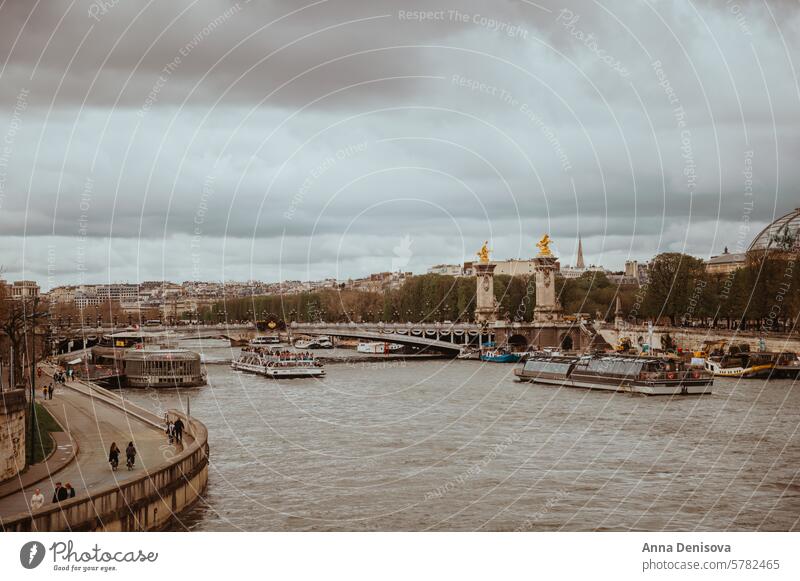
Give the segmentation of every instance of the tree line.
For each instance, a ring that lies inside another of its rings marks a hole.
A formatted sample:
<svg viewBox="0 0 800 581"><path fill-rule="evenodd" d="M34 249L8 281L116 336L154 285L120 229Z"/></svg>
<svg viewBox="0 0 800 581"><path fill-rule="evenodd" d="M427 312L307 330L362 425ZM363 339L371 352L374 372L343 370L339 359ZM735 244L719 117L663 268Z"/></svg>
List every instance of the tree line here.
<svg viewBox="0 0 800 581"><path fill-rule="evenodd" d="M632 324L647 321L676 326L720 326L743 329L752 328L770 331L794 330L800 310L800 272L791 253L750 255L745 266L730 274L708 274L703 260L681 253L664 253L656 256L650 264L648 281L643 285L613 283L604 273L588 272L575 279L556 278L556 290L565 315L584 313L595 320L614 321L618 297L621 304L621 315ZM312 322L425 322L442 321L465 322L474 320L476 278L427 274L411 277L399 288L376 293L346 289L228 299L201 310L200 317L209 322L259 320L272 315L285 321ZM535 286L530 277L514 277L500 275L494 277L494 291L498 304L500 318L512 321L530 321L535 303Z"/></svg>

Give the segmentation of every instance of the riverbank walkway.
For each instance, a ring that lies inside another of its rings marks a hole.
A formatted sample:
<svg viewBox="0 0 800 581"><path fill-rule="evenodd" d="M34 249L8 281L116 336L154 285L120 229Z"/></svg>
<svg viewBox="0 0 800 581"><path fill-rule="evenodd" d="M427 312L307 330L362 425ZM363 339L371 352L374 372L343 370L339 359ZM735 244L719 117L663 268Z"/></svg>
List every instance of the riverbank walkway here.
<svg viewBox="0 0 800 581"><path fill-rule="evenodd" d="M30 514L30 498L39 487L46 500L42 510L54 507L52 501L55 482L70 483L76 492L76 498L87 497L94 491L141 477L153 468L159 467L182 451L182 444L169 445L163 427L163 418L127 403L117 395L82 381L69 381L66 386L57 386L52 400L37 399L61 425L65 431L59 447L64 446L64 440L73 445L78 452L67 462L60 465L51 458L46 464L33 466L16 481L17 492L0 497L0 522L17 518L22 514ZM118 470L112 471L108 462L108 451L113 441L122 451ZM125 447L132 441L137 450L135 469L128 471L125 465ZM27 475L33 470L44 471L43 479ZM192 440L188 434L184 434L184 444L189 445ZM50 379L43 377L37 384L48 384ZM5 491L12 484L13 480L3 484ZM55 466L54 472L48 473L48 466Z"/></svg>

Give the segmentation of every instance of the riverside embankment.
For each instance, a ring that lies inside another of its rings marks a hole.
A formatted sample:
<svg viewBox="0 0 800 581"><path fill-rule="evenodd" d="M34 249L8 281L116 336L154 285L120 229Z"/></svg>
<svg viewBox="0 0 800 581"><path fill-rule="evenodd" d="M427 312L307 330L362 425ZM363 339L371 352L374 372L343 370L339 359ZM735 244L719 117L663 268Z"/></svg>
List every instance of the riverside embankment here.
<svg viewBox="0 0 800 581"><path fill-rule="evenodd" d="M172 418L181 417L186 426L182 444L169 445L163 432L164 418L131 403L117 395L90 383L75 381L57 390L53 400L42 402L71 435L79 450L75 459L61 470L15 494L0 499L0 528L7 531L126 531L159 530L169 525L175 516L195 502L205 492L208 476L208 434L203 424L175 410L167 412ZM108 450L113 440L123 450L129 441L133 441L139 452L135 469L129 472L123 465L116 471L111 471L107 461ZM70 482L77 491L76 497L59 503L50 502L54 483ZM35 488L41 488L47 502L39 510L31 510L29 502Z"/></svg>

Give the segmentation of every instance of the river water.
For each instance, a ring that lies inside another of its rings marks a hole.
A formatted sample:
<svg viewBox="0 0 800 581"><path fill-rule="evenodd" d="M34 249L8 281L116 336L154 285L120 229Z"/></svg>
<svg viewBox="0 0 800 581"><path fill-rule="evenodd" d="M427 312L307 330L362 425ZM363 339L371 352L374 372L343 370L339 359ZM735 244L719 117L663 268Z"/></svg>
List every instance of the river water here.
<svg viewBox="0 0 800 581"><path fill-rule="evenodd" d="M714 396L672 399L539 386L514 382L512 365L446 360L330 364L323 380L273 380L233 371L222 363L236 353L219 341L185 344L202 353L208 364L208 386L177 391L124 390L125 396L157 412L170 407L187 408L208 427L211 452L209 485L205 501L182 516L175 529L226 531L431 530L795 530L800 528L800 437L800 381L715 380Z"/></svg>

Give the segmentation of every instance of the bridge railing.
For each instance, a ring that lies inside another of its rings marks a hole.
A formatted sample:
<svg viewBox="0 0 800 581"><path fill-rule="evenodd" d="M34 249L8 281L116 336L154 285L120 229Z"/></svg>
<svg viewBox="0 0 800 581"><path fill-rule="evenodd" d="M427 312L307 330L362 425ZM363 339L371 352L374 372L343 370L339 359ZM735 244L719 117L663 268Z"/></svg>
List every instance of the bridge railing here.
<svg viewBox="0 0 800 581"><path fill-rule="evenodd" d="M290 329L303 331L305 329L321 330L328 329L358 329L373 332L394 332L401 331L418 330L444 333L456 331L465 331L476 332L481 330L481 326L474 323L443 323L439 322L433 323L358 323L354 322L340 323L329 323L325 322L309 323L294 322L290 324Z"/></svg>

